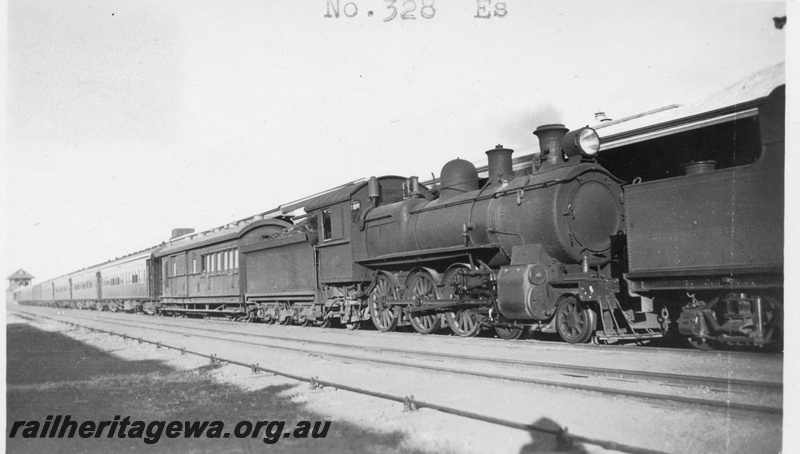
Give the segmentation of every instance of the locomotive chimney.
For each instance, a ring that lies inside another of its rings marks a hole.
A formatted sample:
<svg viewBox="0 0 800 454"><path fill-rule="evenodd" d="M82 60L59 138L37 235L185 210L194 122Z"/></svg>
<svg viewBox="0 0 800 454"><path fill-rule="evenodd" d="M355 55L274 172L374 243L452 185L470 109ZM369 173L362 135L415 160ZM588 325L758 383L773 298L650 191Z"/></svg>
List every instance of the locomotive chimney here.
<svg viewBox="0 0 800 454"><path fill-rule="evenodd" d="M373 203L377 203L378 199L380 196L380 183L376 177L373 176L368 179L368 197Z"/></svg>
<svg viewBox="0 0 800 454"><path fill-rule="evenodd" d="M559 160L560 152L562 148L562 139L569 130L562 124L546 124L538 127L533 133L539 138L540 150L540 158L542 161L546 160L552 164L556 164Z"/></svg>
<svg viewBox="0 0 800 454"><path fill-rule="evenodd" d="M408 197L413 198L419 198L423 196L420 187L419 180L418 176L413 176L407 179Z"/></svg>
<svg viewBox="0 0 800 454"><path fill-rule="evenodd" d="M512 163L512 158L513 150L504 148L503 145L498 144L494 149L486 151L488 158L489 184L500 183L504 180L509 181L513 179L514 175Z"/></svg>

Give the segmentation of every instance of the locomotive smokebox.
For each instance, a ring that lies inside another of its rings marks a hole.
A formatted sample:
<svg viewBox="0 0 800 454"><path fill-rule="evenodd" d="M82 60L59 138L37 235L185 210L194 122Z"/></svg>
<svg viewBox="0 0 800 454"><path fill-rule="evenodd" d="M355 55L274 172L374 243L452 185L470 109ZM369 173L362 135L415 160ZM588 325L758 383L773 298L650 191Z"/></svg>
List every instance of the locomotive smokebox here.
<svg viewBox="0 0 800 454"><path fill-rule="evenodd" d="M488 158L488 162L489 180L490 184L501 183L502 180L511 181L514 176L512 162L512 158L513 150L505 148L499 144L493 149L486 151Z"/></svg>
<svg viewBox="0 0 800 454"><path fill-rule="evenodd" d="M553 163L557 162L562 146L562 142L563 138L569 130L562 124L549 124L539 126L533 133L538 137L540 146L541 155L541 159L546 159Z"/></svg>
<svg viewBox="0 0 800 454"><path fill-rule="evenodd" d="M478 189L478 173L476 167L471 162L457 158L445 164L442 169L441 176L441 187L440 198L444 199L468 192L474 191Z"/></svg>

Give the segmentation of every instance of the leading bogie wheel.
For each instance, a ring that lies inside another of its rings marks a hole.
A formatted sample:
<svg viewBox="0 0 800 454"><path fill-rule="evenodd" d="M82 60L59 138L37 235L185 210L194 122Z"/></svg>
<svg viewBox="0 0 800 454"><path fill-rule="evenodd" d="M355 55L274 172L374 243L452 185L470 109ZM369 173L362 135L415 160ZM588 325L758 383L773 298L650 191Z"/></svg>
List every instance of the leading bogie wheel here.
<svg viewBox="0 0 800 454"><path fill-rule="evenodd" d="M424 298L429 299L437 299L436 280L427 272L421 271L414 274L407 287L408 297L410 299ZM431 334L438 330L442 321L438 314L427 314L413 313L409 312L408 317L411 324L415 331L421 334Z"/></svg>
<svg viewBox="0 0 800 454"><path fill-rule="evenodd" d="M516 340L522 337L525 332L525 328L520 326L501 326L499 325L494 327L496 334L501 338L507 340Z"/></svg>
<svg viewBox="0 0 800 454"><path fill-rule="evenodd" d="M559 304L556 313L556 329L562 339L569 343L584 343L591 339L595 326L595 316L594 312L574 296L569 295L563 298Z"/></svg>
<svg viewBox="0 0 800 454"><path fill-rule="evenodd" d="M395 287L388 277L383 274L379 274L376 279L376 283L370 292L369 297L369 308L372 321L376 328L383 332L388 332L396 329L401 315L400 306L393 306L386 303L397 299L397 292Z"/></svg>

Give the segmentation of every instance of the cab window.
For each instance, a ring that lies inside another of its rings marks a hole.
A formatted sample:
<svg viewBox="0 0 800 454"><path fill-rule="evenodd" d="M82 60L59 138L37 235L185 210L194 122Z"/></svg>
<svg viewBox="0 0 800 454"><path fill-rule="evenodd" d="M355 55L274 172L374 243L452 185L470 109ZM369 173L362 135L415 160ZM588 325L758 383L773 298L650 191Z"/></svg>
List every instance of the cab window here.
<svg viewBox="0 0 800 454"><path fill-rule="evenodd" d="M328 240L339 239L343 237L342 208L341 206L337 206L328 209L322 210L321 216L322 218L322 237L323 241Z"/></svg>
<svg viewBox="0 0 800 454"><path fill-rule="evenodd" d="M332 238L331 223L331 210L327 209L322 211L322 216L323 236L323 240L328 240Z"/></svg>

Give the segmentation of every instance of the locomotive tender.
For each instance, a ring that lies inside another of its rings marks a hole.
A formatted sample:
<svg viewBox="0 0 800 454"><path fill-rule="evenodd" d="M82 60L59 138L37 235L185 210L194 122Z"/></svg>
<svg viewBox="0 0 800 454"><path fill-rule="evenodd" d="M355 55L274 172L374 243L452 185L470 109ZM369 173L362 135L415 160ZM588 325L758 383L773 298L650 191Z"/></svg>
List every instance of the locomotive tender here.
<svg viewBox="0 0 800 454"><path fill-rule="evenodd" d="M530 162L512 159L512 151L499 145L489 151L486 178L468 161L457 159L444 164L438 184L424 185L415 177L385 176L348 184L285 210L278 209L207 233L189 234L161 246L18 291L16 299L23 303L158 312L163 315L218 315L242 320L328 326L335 320L353 330L369 322L382 332L406 325L426 335L447 327L458 336L474 336L489 327L501 338L518 339L527 330L554 332L569 343L643 341L679 332L699 348L709 348L720 342L761 346L782 341L784 84L754 100L638 127L636 118L568 131L563 125L542 125L535 130L541 152Z"/></svg>

